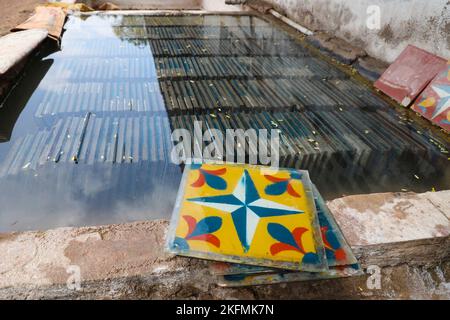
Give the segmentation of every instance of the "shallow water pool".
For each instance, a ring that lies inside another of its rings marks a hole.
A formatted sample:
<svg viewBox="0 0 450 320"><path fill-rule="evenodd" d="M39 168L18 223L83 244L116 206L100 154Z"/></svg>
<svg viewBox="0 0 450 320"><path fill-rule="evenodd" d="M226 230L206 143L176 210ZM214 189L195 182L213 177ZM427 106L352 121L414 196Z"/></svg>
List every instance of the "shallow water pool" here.
<svg viewBox="0 0 450 320"><path fill-rule="evenodd" d="M0 231L40 229L62 226L96 225L170 217L183 168L170 162L170 152L173 144L169 135L174 128L193 130L193 121L201 121L205 128L224 131L228 128L276 129L280 135L280 166L309 169L312 180L327 199L349 194L402 190L421 191L450 188L450 172L446 143L431 136L429 128L423 128L406 114L400 114L370 90L310 51L292 35L256 16L158 16L83 15L68 17L60 51L49 54L44 50L28 67L25 74L0 108Z"/></svg>

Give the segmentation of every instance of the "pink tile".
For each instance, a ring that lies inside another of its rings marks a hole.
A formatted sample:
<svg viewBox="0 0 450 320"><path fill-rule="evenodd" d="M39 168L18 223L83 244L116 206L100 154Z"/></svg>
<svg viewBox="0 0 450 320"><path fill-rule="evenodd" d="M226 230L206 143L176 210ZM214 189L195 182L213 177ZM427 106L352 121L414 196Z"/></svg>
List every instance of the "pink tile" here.
<svg viewBox="0 0 450 320"><path fill-rule="evenodd" d="M395 100L405 106L409 106L411 103L446 64L446 60L414 46L409 45L389 67L375 83L375 87L377 88Z"/></svg>

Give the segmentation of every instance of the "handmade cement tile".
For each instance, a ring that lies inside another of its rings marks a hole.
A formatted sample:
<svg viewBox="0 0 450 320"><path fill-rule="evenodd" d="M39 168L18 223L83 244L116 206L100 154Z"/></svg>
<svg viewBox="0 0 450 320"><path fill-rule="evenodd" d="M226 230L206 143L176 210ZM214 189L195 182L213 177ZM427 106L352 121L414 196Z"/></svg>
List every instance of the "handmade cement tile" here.
<svg viewBox="0 0 450 320"><path fill-rule="evenodd" d="M442 68L441 72L436 76L417 99L412 107L412 109L439 126L450 132L450 59L446 66Z"/></svg>
<svg viewBox="0 0 450 320"><path fill-rule="evenodd" d="M315 185L313 185L313 189L317 212L318 214L322 238L326 251L327 262L329 266L341 266L352 265L358 262L351 249L344 237L343 234L326 204Z"/></svg>
<svg viewBox="0 0 450 320"><path fill-rule="evenodd" d="M446 60L414 46L409 45L389 67L375 83L375 87L379 89L392 98L400 103L404 106L409 106L426 86L446 64Z"/></svg>
<svg viewBox="0 0 450 320"><path fill-rule="evenodd" d="M181 255L222 261L313 272L326 271L327 267L310 180L308 172L288 169L271 170L267 167L228 163L223 165L211 164L198 164L188 165L185 169L172 219L168 240L168 247L171 252Z"/></svg>
<svg viewBox="0 0 450 320"><path fill-rule="evenodd" d="M218 285L224 287L236 287L257 285L272 284L288 282L293 282L330 279L346 277L364 275L363 270L359 264L355 264L350 266L343 266L331 267L329 271L321 272L301 272L285 271L276 273L262 274L255 274L251 275L245 274L241 274L220 276L218 280Z"/></svg>
<svg viewBox="0 0 450 320"><path fill-rule="evenodd" d="M358 262L335 220L328 208L324 200L315 186L313 184L313 191L321 232L323 242L325 247L327 262L328 266L332 267L337 266L348 266L358 263ZM248 265L236 264L232 264L221 262L216 262L211 265L211 273L218 275L233 275L271 273L275 271L272 269Z"/></svg>
<svg viewBox="0 0 450 320"><path fill-rule="evenodd" d="M210 264L209 266L211 274L219 276L238 275L264 274L271 273L275 273L276 269L260 266L249 265L234 263L221 262L217 261Z"/></svg>

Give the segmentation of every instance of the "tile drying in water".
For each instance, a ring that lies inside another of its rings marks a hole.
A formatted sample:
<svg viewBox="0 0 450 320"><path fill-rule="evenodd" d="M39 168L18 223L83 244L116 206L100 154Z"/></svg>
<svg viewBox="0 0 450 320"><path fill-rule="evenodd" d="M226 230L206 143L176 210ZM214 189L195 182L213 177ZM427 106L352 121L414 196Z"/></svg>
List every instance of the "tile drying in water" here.
<svg viewBox="0 0 450 320"><path fill-rule="evenodd" d="M43 54L31 64L23 78L5 101L0 109L0 231L49 228L59 226L113 223L170 216L183 169L170 162L171 130L181 128L193 131L193 121L201 121L207 129L277 129L281 138L280 153L282 166L310 170L311 179L327 198L354 193L409 190L420 191L450 187L446 145L429 136L428 131L393 111L383 100L339 69L312 53L291 35L257 16L160 16L82 15L69 17L63 37L61 51L48 55Z"/></svg>

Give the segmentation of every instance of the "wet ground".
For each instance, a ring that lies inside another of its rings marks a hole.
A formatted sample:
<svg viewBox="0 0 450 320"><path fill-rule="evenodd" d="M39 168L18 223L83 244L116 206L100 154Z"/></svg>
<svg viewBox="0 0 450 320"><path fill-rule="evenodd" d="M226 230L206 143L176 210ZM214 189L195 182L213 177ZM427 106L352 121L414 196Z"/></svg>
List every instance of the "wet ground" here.
<svg viewBox="0 0 450 320"><path fill-rule="evenodd" d="M60 52L43 51L27 69L24 76L0 108L0 231L42 229L55 227L105 224L170 217L183 167L172 163L170 155L173 144L169 137L173 129L186 129L194 135L193 122L199 120L206 133L216 129L223 133L229 128L276 130L280 136L280 166L309 169L312 179L326 199L352 194L388 191L424 191L450 189L450 169L448 165L448 145L433 135L429 127L423 127L407 115L397 113L385 100L338 68L317 56L295 38L267 21L254 16L200 16L168 17L97 15L69 17ZM251 139L235 146L249 159L249 149L258 145ZM205 146L205 142L197 141L192 146Z"/></svg>

